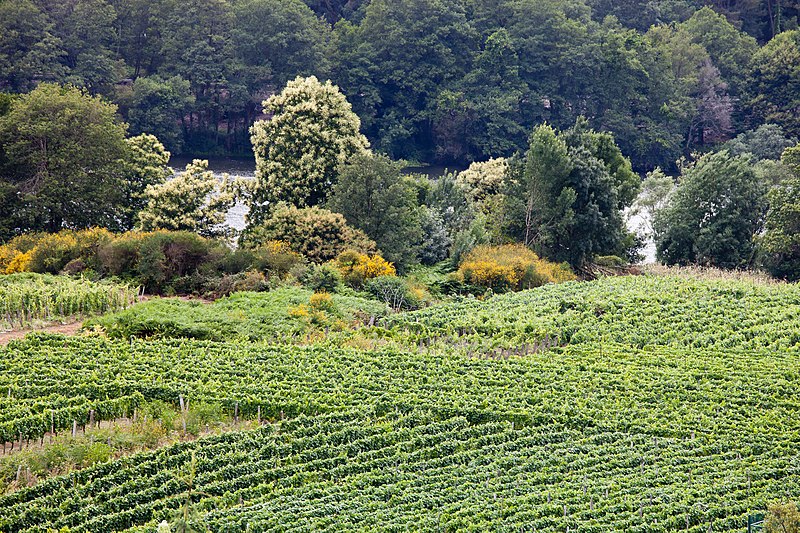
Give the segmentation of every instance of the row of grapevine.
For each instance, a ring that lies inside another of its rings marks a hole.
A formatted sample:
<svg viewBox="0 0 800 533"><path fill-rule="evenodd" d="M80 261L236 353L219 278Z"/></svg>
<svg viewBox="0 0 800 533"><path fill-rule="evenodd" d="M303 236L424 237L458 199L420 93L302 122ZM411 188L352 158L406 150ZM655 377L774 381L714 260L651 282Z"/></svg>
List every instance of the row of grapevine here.
<svg viewBox="0 0 800 533"><path fill-rule="evenodd" d="M677 277L640 277L611 278L591 283L567 283L547 286L531 291L501 295L485 301L469 301L432 307L424 310L390 316L380 321L376 334L393 337L412 345L436 343L439 348L449 348L455 343L466 342L477 345L476 350L500 346L514 348L540 341L547 336L557 338L560 344L609 343L629 345L638 349L650 346L669 346L681 348L731 349L800 351L800 286L776 284L769 285L733 280L707 281Z"/></svg>
<svg viewBox="0 0 800 533"><path fill-rule="evenodd" d="M0 325L7 329L27 327L34 320L53 320L76 316L87 316L125 308L136 301L137 291L127 286L106 282L93 282L82 279L73 279L69 277L33 274L14 274L0 276Z"/></svg>
<svg viewBox="0 0 800 533"><path fill-rule="evenodd" d="M427 412L381 417L356 411L327 416L305 417L253 431L213 437L127 458L44 482L36 487L0 498L0 531L47 531L46 527L69 527L71 531L149 531L185 504L190 485L196 496L189 505L205 515L195 525L215 531L420 530L496 529L536 531L693 531L725 531L743 528L749 510L763 505L768 498L799 487L797 477L786 477L786 465L767 450L741 460L732 442L696 446L690 441L675 439L652 440L648 436L598 430L579 431L556 425L516 428L508 422L473 424L462 417L443 419ZM193 477L188 477L193 458L197 461Z"/></svg>
<svg viewBox="0 0 800 533"><path fill-rule="evenodd" d="M600 426L652 432L663 436L716 435L745 431L758 432L780 420L789 430L800 424L786 414L800 408L798 375L793 353L762 354L692 350L691 355L676 349L656 349L633 352L624 347L580 345L500 361L471 359L427 353L375 352L309 347L238 345L197 341L119 342L87 337L70 339L43 335L10 345L0 363L0 391L7 391L8 399L34 399L56 394L66 397L86 396L100 413L102 401L142 394L145 400L157 399L177 403L180 395L192 402L216 402L248 418L276 419L373 404L377 409L409 411L422 406L446 416L463 414L473 421L508 420L521 424L564 423L578 428ZM48 415L55 406L32 402L28 414Z"/></svg>
<svg viewBox="0 0 800 533"><path fill-rule="evenodd" d="M9 345L0 358L0 391L6 391L0 428L12 425L6 438L15 439L21 426L30 438L47 429L56 404L84 412L89 404L99 416L118 416L140 402L154 399L220 403L243 416L278 423L253 433L239 433L136 456L53 480L0 499L0 532L67 526L77 531L116 531L161 520L182 504L185 488L180 479L193 452L198 460L198 490L208 494L199 503L214 531L278 529L295 512L299 530L332 529L348 524L356 529L370 529L376 524L423 524L452 531L468 524L530 526L540 531L623 529L649 531L728 529L740 526L748 511L797 487L800 475L793 465L800 445L800 377L793 352L662 348L632 350L629 346L587 343L501 360L479 360L448 354L219 343L187 340L118 342L99 338L38 335ZM429 427L420 435L404 428ZM316 436L302 436L308 426Z"/></svg>

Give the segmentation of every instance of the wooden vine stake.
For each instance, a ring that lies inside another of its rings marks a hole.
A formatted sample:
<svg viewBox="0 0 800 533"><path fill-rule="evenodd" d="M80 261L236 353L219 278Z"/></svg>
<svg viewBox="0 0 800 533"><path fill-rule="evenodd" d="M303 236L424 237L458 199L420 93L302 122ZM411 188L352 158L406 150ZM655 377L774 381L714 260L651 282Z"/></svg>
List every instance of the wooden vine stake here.
<svg viewBox="0 0 800 533"><path fill-rule="evenodd" d="M179 397L179 400L181 413L181 417L183 434L185 435L187 431L186 416L186 405L182 393Z"/></svg>

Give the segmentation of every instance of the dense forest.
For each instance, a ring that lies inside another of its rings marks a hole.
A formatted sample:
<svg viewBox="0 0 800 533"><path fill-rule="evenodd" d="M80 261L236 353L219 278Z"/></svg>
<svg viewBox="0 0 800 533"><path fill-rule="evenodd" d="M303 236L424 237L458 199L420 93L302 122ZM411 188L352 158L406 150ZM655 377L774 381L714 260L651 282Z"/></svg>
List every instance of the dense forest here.
<svg viewBox="0 0 800 533"><path fill-rule="evenodd" d="M558 128L568 128L582 115L595 130L611 132L637 172L659 167L677 171L676 161L768 122L780 126L787 137L800 136L800 34L796 31L800 2L793 0L653 0L649 2L593 0L243 0L0 0L0 92L25 93L41 82L71 83L115 102L131 133L153 133L174 153L250 154L249 126L263 116L261 102L299 75L329 79L342 90L360 119L363 132L375 148L395 159L458 165L509 155L526 147L531 128L545 121Z"/></svg>
<svg viewBox="0 0 800 533"><path fill-rule="evenodd" d="M800 279L800 3L782 0L610 2L599 0L384 0L304 3L299 0L0 0L0 242L0 270L131 272L133 249L205 246L187 237L146 237L134 232L175 231L224 240L257 254L236 266L215 263L214 273L247 271L280 243L315 265L337 260L345 270L361 261L377 272L443 264L446 271L497 262L534 265L540 258L585 274L592 266L637 263L647 241L663 263L766 270L781 279ZM256 179L218 180L204 159L196 159L177 175L168 165L171 154L253 154ZM95 233L62 235L50 243L57 248L74 241L72 251L56 254L44 235L99 227L123 236L116 252L99 253ZM516 275L502 286L518 288L562 277L560 269L540 263L541 276ZM436 178L406 174L408 165L428 163L466 169ZM238 203L248 208L244 228L226 227L226 214ZM486 252L482 246L522 245ZM34 258L56 256L45 265Z"/></svg>

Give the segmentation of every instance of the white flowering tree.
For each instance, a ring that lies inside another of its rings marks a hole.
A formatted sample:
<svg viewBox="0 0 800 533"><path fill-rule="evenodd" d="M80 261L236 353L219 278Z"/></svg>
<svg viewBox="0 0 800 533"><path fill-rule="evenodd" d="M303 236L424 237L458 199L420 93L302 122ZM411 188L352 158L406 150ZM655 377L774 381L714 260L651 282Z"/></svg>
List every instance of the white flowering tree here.
<svg viewBox="0 0 800 533"><path fill-rule="evenodd" d="M250 130L256 159L256 184L249 197L250 209L247 222L257 225L267 218L270 207L279 202L285 202L300 207L314 206L324 201L336 180L338 168L353 155L368 149L368 141L360 132L360 120L338 88L329 81L322 83L314 76L306 78L299 77L289 82L284 90L264 101L264 112L270 116L268 120L256 122Z"/></svg>
<svg viewBox="0 0 800 533"><path fill-rule="evenodd" d="M135 225L138 214L148 203L148 198L145 192L148 187L162 185L171 177L172 171L168 165L170 153L154 135L142 134L125 140L127 147L128 155L122 162L122 170L124 174L124 182L125 206L123 210L123 229L130 229Z"/></svg>
<svg viewBox="0 0 800 533"><path fill-rule="evenodd" d="M509 166L508 160L504 158L494 158L484 162L474 162L464 171L459 173L456 178L456 183L464 189L468 200L477 213L483 216L487 230L492 239L499 239L502 234L502 227L504 223L504 209L505 199L504 192Z"/></svg>
<svg viewBox="0 0 800 533"><path fill-rule="evenodd" d="M495 208L497 203L496 199L502 196L504 182L508 171L508 161L504 158L494 158L484 162L473 162L467 170L461 172L457 175L456 182L465 188L469 200L477 207L483 210Z"/></svg>
<svg viewBox="0 0 800 533"><path fill-rule="evenodd" d="M235 184L230 181L227 176L220 182L209 169L207 160L195 160L186 166L185 172L178 174L174 178L159 185L150 186L144 191L148 201L144 209L139 214L138 227L145 231L160 230L191 231L204 236L217 236L229 234L231 230L224 225L226 214L236 203Z"/></svg>

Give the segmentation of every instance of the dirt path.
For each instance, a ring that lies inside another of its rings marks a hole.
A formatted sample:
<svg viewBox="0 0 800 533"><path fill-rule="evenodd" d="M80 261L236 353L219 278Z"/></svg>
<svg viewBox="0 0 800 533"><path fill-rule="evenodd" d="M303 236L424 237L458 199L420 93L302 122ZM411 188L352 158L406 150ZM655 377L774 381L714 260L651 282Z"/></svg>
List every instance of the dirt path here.
<svg viewBox="0 0 800 533"><path fill-rule="evenodd" d="M6 346L10 341L24 338L29 333L35 332L52 333L59 333L67 335L72 335L78 332L81 328L83 321L73 321L65 324L57 323L34 329L15 330L15 331L0 332L0 346Z"/></svg>

